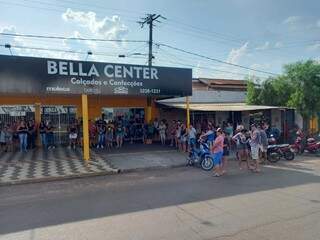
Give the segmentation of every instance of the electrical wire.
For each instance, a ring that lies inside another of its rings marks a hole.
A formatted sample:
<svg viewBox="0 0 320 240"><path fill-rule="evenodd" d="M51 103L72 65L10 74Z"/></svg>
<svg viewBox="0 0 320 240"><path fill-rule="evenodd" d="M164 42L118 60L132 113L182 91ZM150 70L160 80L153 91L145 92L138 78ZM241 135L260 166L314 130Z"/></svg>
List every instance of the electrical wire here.
<svg viewBox="0 0 320 240"><path fill-rule="evenodd" d="M106 42L114 42L137 43L146 43L149 41L141 40L136 40L118 39L110 39L92 38L75 37L71 37L53 36L38 35L28 34L8 33L5 33L1 32L0 35L7 36L19 37L30 38L37 38L50 39L69 40L89 41Z"/></svg>
<svg viewBox="0 0 320 240"><path fill-rule="evenodd" d="M224 70L214 68L199 66L191 64L183 63L184 62L173 61L169 59L166 56L162 56L165 58L160 58L163 62L167 62L179 65L180 66L192 67L193 68L209 70L215 72L226 73L234 75L244 76L248 76L249 74L247 73L243 73L235 72ZM256 76L260 78L266 78L261 76L260 76ZM157 58L158 60L160 59L158 58Z"/></svg>
<svg viewBox="0 0 320 240"><path fill-rule="evenodd" d="M252 68L250 67L244 66L237 64L232 63L223 61L215 58L210 57L200 54L196 53L186 50L176 47L167 44L161 43L154 43L157 45L165 47L181 52L191 55L195 56L209 60L232 66L249 70L256 72L258 72L271 75L280 75L275 73Z"/></svg>

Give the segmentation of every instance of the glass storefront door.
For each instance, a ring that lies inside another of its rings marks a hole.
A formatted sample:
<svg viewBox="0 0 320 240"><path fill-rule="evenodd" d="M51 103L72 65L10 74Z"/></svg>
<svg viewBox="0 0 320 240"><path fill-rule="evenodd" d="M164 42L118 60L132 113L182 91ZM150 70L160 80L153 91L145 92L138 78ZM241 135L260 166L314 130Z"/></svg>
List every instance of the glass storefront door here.
<svg viewBox="0 0 320 240"><path fill-rule="evenodd" d="M55 106L52 105L48 106L42 106L41 111L41 119L45 121L49 120L53 125L54 127L54 138L55 144L62 145L66 145L69 143L68 132L68 127L71 122L73 122L76 118L76 112L77 110L75 106Z"/></svg>

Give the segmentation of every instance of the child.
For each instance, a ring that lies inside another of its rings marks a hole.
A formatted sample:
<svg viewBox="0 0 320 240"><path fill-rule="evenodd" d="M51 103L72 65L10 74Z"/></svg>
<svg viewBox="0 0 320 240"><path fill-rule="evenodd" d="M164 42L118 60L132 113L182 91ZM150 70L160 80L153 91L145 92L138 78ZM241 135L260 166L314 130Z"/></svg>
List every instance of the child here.
<svg viewBox="0 0 320 240"><path fill-rule="evenodd" d="M109 149L110 150L113 146L113 128L110 126L107 127L106 137L107 149Z"/></svg>
<svg viewBox="0 0 320 240"><path fill-rule="evenodd" d="M69 129L69 136L70 144L70 148L76 149L77 139L78 138L77 129L75 125L73 124L72 124Z"/></svg>

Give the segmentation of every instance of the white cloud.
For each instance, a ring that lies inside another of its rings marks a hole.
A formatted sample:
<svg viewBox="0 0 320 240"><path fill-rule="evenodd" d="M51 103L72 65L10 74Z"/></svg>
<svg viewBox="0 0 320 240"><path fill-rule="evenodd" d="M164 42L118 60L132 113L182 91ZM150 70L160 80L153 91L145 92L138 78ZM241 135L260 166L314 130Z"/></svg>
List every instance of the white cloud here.
<svg viewBox="0 0 320 240"><path fill-rule="evenodd" d="M15 33L16 31L16 30L15 26L12 25L8 26L0 27L0 32L3 33Z"/></svg>
<svg viewBox="0 0 320 240"><path fill-rule="evenodd" d="M23 56L40 57L53 58L72 59L77 60L81 59L81 55L77 53L70 53L55 51L31 49L34 48L50 48L50 43L46 41L29 41L25 38L18 36L9 36L11 37L6 36L4 39L5 43L8 43L12 45L12 51L14 55ZM6 26L1 28L0 27L0 32L7 33L13 33L13 34L17 33L16 28L15 26ZM65 44L65 50L71 50L69 46ZM63 45L63 41L62 40L57 43L59 44L59 42ZM23 47L21 48L15 48L14 46Z"/></svg>
<svg viewBox="0 0 320 240"><path fill-rule="evenodd" d="M202 71L200 62L198 60L197 66L195 69L194 67L193 76L196 78L202 77L203 71Z"/></svg>
<svg viewBox="0 0 320 240"><path fill-rule="evenodd" d="M212 69L213 74L210 75L215 78L228 79L241 79L245 76L237 74L240 73L244 73L244 71L238 68L236 68L226 64L222 64L220 67L213 66ZM229 63L236 64L240 64L241 60L243 60L243 58L248 56L248 51L247 53L248 47L249 42L246 42L240 47L236 49L231 49L226 60L225 61ZM219 72L221 71L227 71L225 72Z"/></svg>
<svg viewBox="0 0 320 240"><path fill-rule="evenodd" d="M308 50L311 51L315 51L320 50L320 43L316 43L312 45L307 47Z"/></svg>
<svg viewBox="0 0 320 240"><path fill-rule="evenodd" d="M128 31L128 27L122 23L120 17L115 15L111 17L106 17L100 20L97 17L95 12L90 12L74 11L69 8L62 15L63 20L67 22L73 22L86 29L96 36L103 37L107 39L123 39L127 35Z"/></svg>
<svg viewBox="0 0 320 240"><path fill-rule="evenodd" d="M270 42L266 41L264 44L255 48L257 50L265 50L269 48L270 46Z"/></svg>
<svg viewBox="0 0 320 240"><path fill-rule="evenodd" d="M320 19L319 19L316 24L320 29Z"/></svg>
<svg viewBox="0 0 320 240"><path fill-rule="evenodd" d="M232 49L230 52L226 61L233 64L237 64L241 58L245 55L246 55L248 47L248 42L247 42L240 47L241 48L236 49Z"/></svg>
<svg viewBox="0 0 320 240"><path fill-rule="evenodd" d="M12 34L16 33L16 29L15 26L12 25L8 26L0 27L0 33L8 33ZM1 35L0 38L1 42L4 43L12 44L14 41L14 36L9 36Z"/></svg>
<svg viewBox="0 0 320 240"><path fill-rule="evenodd" d="M283 24L292 25L297 23L301 21L302 19L302 17L300 16L290 16L284 20L283 23Z"/></svg>

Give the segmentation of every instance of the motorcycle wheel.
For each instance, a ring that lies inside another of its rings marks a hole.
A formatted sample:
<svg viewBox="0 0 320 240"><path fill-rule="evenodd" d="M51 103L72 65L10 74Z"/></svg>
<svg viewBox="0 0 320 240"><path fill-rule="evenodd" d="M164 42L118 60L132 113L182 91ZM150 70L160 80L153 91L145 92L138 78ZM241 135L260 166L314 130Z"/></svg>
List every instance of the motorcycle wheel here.
<svg viewBox="0 0 320 240"><path fill-rule="evenodd" d="M209 171L213 169L214 165L213 159L210 157L206 156L201 162L201 168L206 171Z"/></svg>
<svg viewBox="0 0 320 240"><path fill-rule="evenodd" d="M269 162L274 163L278 162L280 160L280 156L281 157L279 153L275 152L272 152L268 154L267 158Z"/></svg>
<svg viewBox="0 0 320 240"><path fill-rule="evenodd" d="M284 158L289 161L290 161L294 160L295 156L293 152L289 151L285 152L284 153Z"/></svg>

